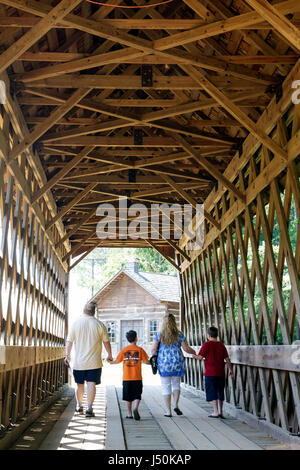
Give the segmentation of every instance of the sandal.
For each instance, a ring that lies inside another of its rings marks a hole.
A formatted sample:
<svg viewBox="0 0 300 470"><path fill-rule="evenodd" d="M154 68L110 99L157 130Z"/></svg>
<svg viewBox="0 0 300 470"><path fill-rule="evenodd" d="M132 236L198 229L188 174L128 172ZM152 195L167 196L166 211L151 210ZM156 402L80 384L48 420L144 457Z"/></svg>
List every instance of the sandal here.
<svg viewBox="0 0 300 470"><path fill-rule="evenodd" d="M208 415L208 417L213 418L219 418L219 415Z"/></svg>
<svg viewBox="0 0 300 470"><path fill-rule="evenodd" d="M172 415L164 414L165 417L172 417Z"/></svg>
<svg viewBox="0 0 300 470"><path fill-rule="evenodd" d="M126 419L133 419L133 416L126 416Z"/></svg>
<svg viewBox="0 0 300 470"><path fill-rule="evenodd" d="M136 420L140 420L140 416L138 412L138 410L134 410L133 413L135 421Z"/></svg>

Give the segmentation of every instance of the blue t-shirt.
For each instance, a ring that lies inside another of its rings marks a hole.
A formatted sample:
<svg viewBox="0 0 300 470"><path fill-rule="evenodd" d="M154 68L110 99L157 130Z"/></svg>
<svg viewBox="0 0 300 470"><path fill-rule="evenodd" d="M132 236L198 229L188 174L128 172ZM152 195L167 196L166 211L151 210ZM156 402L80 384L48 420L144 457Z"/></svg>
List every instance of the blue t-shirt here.
<svg viewBox="0 0 300 470"><path fill-rule="evenodd" d="M158 359L157 362L159 375L163 377L170 376L184 376L185 372L185 362L181 347L181 343L186 341L185 336L179 331L179 340L175 343L171 345L166 345L160 342L159 345ZM153 339L159 341L159 333L156 333Z"/></svg>

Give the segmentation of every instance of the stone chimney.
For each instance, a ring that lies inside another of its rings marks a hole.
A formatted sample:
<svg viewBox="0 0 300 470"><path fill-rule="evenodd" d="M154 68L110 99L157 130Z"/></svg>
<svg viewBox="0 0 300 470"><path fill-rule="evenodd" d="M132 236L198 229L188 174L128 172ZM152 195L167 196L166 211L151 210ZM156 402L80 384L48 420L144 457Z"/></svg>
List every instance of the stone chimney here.
<svg viewBox="0 0 300 470"><path fill-rule="evenodd" d="M130 259L127 263L124 270L134 272L138 273L139 269L139 264L138 260L134 257L135 258Z"/></svg>

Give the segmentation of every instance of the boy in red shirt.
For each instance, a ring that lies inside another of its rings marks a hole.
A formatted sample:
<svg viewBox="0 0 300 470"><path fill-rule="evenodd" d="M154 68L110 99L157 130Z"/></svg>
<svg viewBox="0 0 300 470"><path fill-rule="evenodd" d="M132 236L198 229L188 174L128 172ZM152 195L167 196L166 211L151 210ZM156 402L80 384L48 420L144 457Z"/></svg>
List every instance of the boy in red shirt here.
<svg viewBox="0 0 300 470"><path fill-rule="evenodd" d="M138 410L141 398L143 385L142 382L142 362L146 364L150 364L147 354L144 349L136 345L137 341L137 333L131 329L130 331L126 333L126 338L130 344L122 349L115 360L110 362L110 364L117 364L123 361L123 400L127 402L128 414L125 418L131 419L140 420L140 416ZM133 417L132 414L132 402L134 402Z"/></svg>
<svg viewBox="0 0 300 470"><path fill-rule="evenodd" d="M194 358L200 360L205 359L205 372L204 370L205 381L206 401L213 401L214 412L208 417L217 418L224 418L222 413L224 397L225 379L225 364L224 359L227 363L230 371L230 376L233 376L233 372L232 365L229 358L227 350L223 343L217 340L218 334L218 329L214 327L210 327L208 330L208 341L203 344L198 354L199 355L193 355Z"/></svg>

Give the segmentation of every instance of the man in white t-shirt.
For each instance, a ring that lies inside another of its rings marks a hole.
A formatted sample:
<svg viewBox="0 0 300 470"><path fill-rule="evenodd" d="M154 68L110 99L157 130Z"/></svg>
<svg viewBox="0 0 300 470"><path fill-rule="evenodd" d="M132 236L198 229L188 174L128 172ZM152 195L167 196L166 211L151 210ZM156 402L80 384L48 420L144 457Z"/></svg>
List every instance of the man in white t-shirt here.
<svg viewBox="0 0 300 470"><path fill-rule="evenodd" d="M67 338L65 364L70 363L72 346L75 345L75 356L73 366L73 373L75 381L77 385L76 390L76 412L83 413L83 406L82 406L84 391L84 383L86 380L87 386L87 402L88 406L86 412L86 417L94 416L93 405L96 393L96 385L100 384L101 375L103 363L102 362L102 341L108 354L107 361L113 361L111 347L107 330L104 324L94 317L96 308L95 302L90 302L85 306L83 314L80 318L75 321L71 328Z"/></svg>

